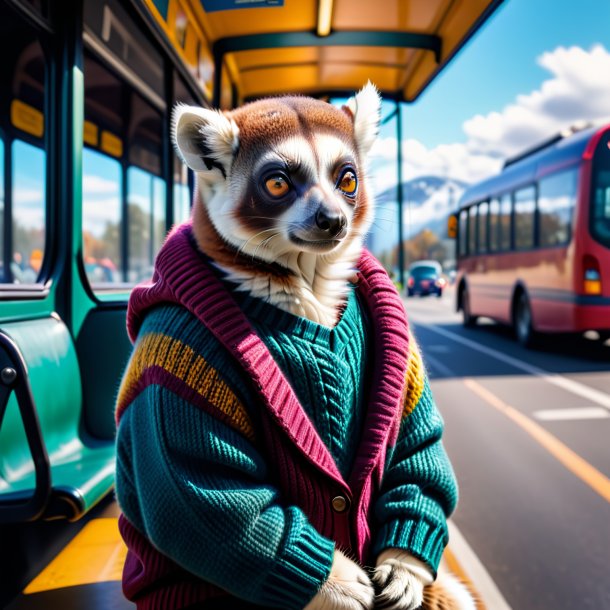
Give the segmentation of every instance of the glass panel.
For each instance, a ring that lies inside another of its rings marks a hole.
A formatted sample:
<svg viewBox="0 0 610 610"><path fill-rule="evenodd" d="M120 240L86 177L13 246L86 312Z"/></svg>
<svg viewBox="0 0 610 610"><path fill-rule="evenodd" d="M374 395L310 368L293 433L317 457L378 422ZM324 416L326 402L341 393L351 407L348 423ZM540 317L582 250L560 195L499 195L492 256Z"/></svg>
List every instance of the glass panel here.
<svg viewBox="0 0 610 610"><path fill-rule="evenodd" d="M577 169L558 174L542 179L539 184L538 208L539 212L539 244L542 248L569 243L571 236L572 218L576 202L577 184Z"/></svg>
<svg viewBox="0 0 610 610"><path fill-rule="evenodd" d="M504 194L500 201L500 249L504 251L512 249L512 240L511 236L512 228L512 203L510 194Z"/></svg>
<svg viewBox="0 0 610 610"><path fill-rule="evenodd" d="M489 205L489 249L491 253L499 250L500 243L499 240L500 218L500 202L496 199L492 199Z"/></svg>
<svg viewBox="0 0 610 610"><path fill-rule="evenodd" d="M166 187L164 181L147 172L135 167L130 167L127 172L128 198L128 236L129 244L128 267L128 282L133 283L152 277L154 257L162 242L165 232L165 205ZM160 215L158 219L154 214Z"/></svg>
<svg viewBox="0 0 610 610"><path fill-rule="evenodd" d="M467 255L468 251L468 210L462 210L459 215L459 256L463 256Z"/></svg>
<svg viewBox="0 0 610 610"><path fill-rule="evenodd" d="M14 283L35 283L39 279L45 245L46 204L46 152L42 149L17 139L12 146L12 220L13 242L13 261L12 266Z"/></svg>
<svg viewBox="0 0 610 610"><path fill-rule="evenodd" d="M487 230L488 202L481 202L478 207L478 249L479 253L483 253L487 252Z"/></svg>
<svg viewBox="0 0 610 610"><path fill-rule="evenodd" d="M469 236L468 240L469 244L468 246L469 254L473 255L477 253L477 207L478 206L474 205L469 208Z"/></svg>
<svg viewBox="0 0 610 610"><path fill-rule="evenodd" d="M536 203L535 198L535 191L534 187L529 187L515 192L515 248L518 250L534 248L534 223Z"/></svg>
<svg viewBox="0 0 610 610"><path fill-rule="evenodd" d="M191 199L190 192L188 185L188 168L176 156L174 159L174 168L173 215L173 220L174 224L181 224L190 218L190 203Z"/></svg>
<svg viewBox="0 0 610 610"><path fill-rule="evenodd" d="M610 138L606 135L599 143L594 156L593 169L591 207L589 226L594 239L605 246L610 248Z"/></svg>
<svg viewBox="0 0 610 610"><path fill-rule="evenodd" d="M593 205L591 227L592 233L595 239L604 245L610 247L610 170L602 169L596 172L594 182L594 190Z"/></svg>
<svg viewBox="0 0 610 610"><path fill-rule="evenodd" d="M83 151L83 254L86 273L92 288L104 288L104 284L116 283L121 281L122 262L121 257L121 192L122 176L120 163L114 159L86 147Z"/></svg>

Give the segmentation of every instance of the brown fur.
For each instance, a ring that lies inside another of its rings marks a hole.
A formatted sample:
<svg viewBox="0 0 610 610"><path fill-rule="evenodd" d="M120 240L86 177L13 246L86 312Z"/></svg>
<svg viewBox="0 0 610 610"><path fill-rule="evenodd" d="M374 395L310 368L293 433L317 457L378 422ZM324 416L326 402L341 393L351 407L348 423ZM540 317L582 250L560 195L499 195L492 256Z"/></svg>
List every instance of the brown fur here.
<svg viewBox="0 0 610 610"><path fill-rule="evenodd" d="M209 218L206 207L197 201L193 207L193 234L200 250L216 263L225 268L239 267L262 276L272 275L275 279L284 281L288 284L293 273L288 269L278 264L270 263L253 258L238 252L219 235Z"/></svg>

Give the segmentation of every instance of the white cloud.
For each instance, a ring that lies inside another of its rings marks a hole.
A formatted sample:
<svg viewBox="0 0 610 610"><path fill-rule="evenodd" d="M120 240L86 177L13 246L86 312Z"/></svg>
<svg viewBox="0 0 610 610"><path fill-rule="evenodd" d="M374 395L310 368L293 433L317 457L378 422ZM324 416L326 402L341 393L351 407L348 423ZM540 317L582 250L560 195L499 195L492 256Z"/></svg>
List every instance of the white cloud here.
<svg viewBox="0 0 610 610"><path fill-rule="evenodd" d="M540 56L536 61L552 75L534 91L516 96L515 101L501 110L484 115L475 115L463 124L466 142L445 144L430 149L415 139L403 140L403 180L426 175L446 176L472 184L500 171L504 159L519 153L570 126L582 122L600 122L610 117L610 80L605 75L610 74L610 53L600 44L588 50L578 47L559 47ZM380 193L396 182L396 138L389 137L378 140L372 150L371 173L376 193Z"/></svg>
<svg viewBox="0 0 610 610"><path fill-rule="evenodd" d="M571 125L582 121L597 122L607 119L610 114L610 81L604 76L610 73L610 54L602 45L595 45L589 51L575 46L569 48L561 47L543 54L538 59L538 64L550 72L552 77L542 82L539 88L527 94L517 96L515 101L500 112L493 112L486 115L476 115L464 123L464 131L468 138L467 147L470 152L494 154L504 157L514 155Z"/></svg>
<svg viewBox="0 0 610 610"><path fill-rule="evenodd" d="M105 179L96 175L89 175L85 174L83 177L83 195L87 197L93 197L101 195L110 195L119 193L120 184L116 181Z"/></svg>

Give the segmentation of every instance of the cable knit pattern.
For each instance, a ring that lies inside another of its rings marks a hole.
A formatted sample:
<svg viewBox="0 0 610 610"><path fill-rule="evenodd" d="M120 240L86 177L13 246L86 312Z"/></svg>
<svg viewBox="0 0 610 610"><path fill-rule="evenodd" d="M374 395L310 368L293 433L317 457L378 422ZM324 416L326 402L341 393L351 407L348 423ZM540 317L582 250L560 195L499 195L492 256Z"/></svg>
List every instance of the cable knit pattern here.
<svg viewBox="0 0 610 610"><path fill-rule="evenodd" d="M366 251L358 264L359 280L337 327L333 331L233 293L194 245L189 223L175 229L158 255L153 282L134 289L129 303L128 328L136 346L122 385L117 410L117 494L123 513L120 519L121 532L129 548L123 582L125 594L141 609L177 609L223 595L229 608L239 598L266 608L303 608L327 578L335 545L350 552L365 565L373 565L377 552L391 546L407 550L424 561L435 571L447 540L446 517L454 508L457 496L453 473L441 444L442 422L433 402L401 302L385 271ZM348 508L338 513L330 501L341 494Z"/></svg>

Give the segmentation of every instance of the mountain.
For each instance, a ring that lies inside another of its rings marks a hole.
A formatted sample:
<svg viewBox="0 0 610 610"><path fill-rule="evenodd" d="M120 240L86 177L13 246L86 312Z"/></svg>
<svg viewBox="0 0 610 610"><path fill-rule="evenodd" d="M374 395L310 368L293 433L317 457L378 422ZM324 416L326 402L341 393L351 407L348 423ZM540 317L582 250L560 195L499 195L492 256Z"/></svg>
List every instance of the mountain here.
<svg viewBox="0 0 610 610"><path fill-rule="evenodd" d="M402 190L403 202L407 203L411 206L418 206L426 202L437 191L449 183L453 184L455 188L462 192L469 184L452 178L445 178L437 176L429 175L427 176L420 176L402 184ZM396 202L397 189L395 185L381 192L376 198L377 205Z"/></svg>
<svg viewBox="0 0 610 610"><path fill-rule="evenodd" d="M403 200L403 233L405 239L409 239L424 229L430 229L442 239L446 238L447 220L450 214L456 211L458 201L468 184L455 179L436 176L420 176L402 184ZM397 226L396 187L385 190L376 197L376 219L367 239L368 246L376 255L393 247L397 242L398 231Z"/></svg>

